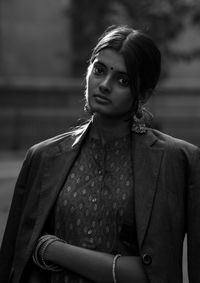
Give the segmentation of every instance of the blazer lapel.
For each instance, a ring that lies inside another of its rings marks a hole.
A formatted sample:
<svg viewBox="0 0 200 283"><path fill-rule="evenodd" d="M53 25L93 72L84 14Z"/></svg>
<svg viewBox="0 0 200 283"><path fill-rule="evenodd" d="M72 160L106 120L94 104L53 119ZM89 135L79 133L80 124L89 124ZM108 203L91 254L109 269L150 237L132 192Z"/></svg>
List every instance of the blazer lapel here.
<svg viewBox="0 0 200 283"><path fill-rule="evenodd" d="M60 191L71 168L71 167L79 152L82 141L85 137L85 132L88 128L87 126L83 132L77 137L72 141L74 141L73 145L71 140L70 144L66 144L66 141L51 149L46 158L44 168L43 178L41 181L41 185L39 201L37 214L36 218L36 222L33 229L28 245L24 250L24 262L20 264L17 276L19 279L27 260L29 259L33 250L35 244L43 229L46 220L47 220L49 213L53 207L55 203L57 197Z"/></svg>
<svg viewBox="0 0 200 283"><path fill-rule="evenodd" d="M133 162L134 172L135 208L135 212L137 232L139 246L141 247L147 230L153 204L154 198L156 191L156 184L162 159L163 151L155 146L156 139L154 135L150 133L145 134L147 135L135 135L133 138Z"/></svg>
<svg viewBox="0 0 200 283"><path fill-rule="evenodd" d="M46 164L41 189L39 201L39 206L36 225L34 226L36 227L32 235L32 239L38 234L38 230L41 231L49 212L53 206L58 195L64 184L65 180L69 173L72 165L77 156L79 152L82 141L85 137L85 133L88 127L88 125L81 134L74 139L74 143L69 146L64 143L59 145L60 152L57 155L53 154L46 158Z"/></svg>
<svg viewBox="0 0 200 283"><path fill-rule="evenodd" d="M42 227L47 217L50 210L54 204L54 203L59 192L61 190L66 178L75 159L78 153L78 151L76 150L72 150L68 152L65 152L56 156L51 156L46 159L46 165L44 169L44 176L42 182L39 201L39 207L37 217L37 230L40 226Z"/></svg>
<svg viewBox="0 0 200 283"><path fill-rule="evenodd" d="M50 154L50 156L46 158L46 164L44 173L44 177L42 183L40 197L39 202L39 206L37 219L35 233L42 227L47 217L50 210L53 206L58 195L64 184L66 177L67 177L73 163L77 156L79 152L82 141L85 137L85 132L87 131L89 124L87 124L80 134L73 140L74 142L66 145L65 141L59 145L58 154ZM34 238L34 233L33 236Z"/></svg>

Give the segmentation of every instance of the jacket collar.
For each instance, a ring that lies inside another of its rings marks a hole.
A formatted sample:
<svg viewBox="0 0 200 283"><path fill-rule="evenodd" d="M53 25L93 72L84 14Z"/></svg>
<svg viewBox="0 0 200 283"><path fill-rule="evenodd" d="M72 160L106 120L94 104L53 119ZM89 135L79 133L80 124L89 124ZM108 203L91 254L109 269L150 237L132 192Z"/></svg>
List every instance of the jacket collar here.
<svg viewBox="0 0 200 283"><path fill-rule="evenodd" d="M72 131L68 133L63 135L63 138L62 136L58 136L58 140L59 139L61 140L53 146L48 149L47 154L46 152L47 157L52 157L65 153L73 151L74 152L79 150L83 140L84 140L88 131L90 127L91 122L87 122L89 123L83 125L79 128Z"/></svg>
<svg viewBox="0 0 200 283"><path fill-rule="evenodd" d="M64 139L54 147L50 149L49 154L50 155L55 155L70 151L75 151L79 150L83 140L84 140L91 125L91 121L87 122L89 123L82 125L79 129L72 132L71 133L71 137L68 139ZM157 137L150 131L148 131L144 134L138 134L132 133L132 139L134 143L135 141L138 145L150 147L154 145L156 143L157 139Z"/></svg>

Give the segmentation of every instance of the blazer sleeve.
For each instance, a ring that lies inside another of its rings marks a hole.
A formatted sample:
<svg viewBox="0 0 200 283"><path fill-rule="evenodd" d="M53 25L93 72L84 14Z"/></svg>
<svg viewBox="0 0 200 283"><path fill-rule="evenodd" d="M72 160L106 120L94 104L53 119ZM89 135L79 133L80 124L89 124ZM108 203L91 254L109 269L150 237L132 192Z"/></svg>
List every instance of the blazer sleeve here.
<svg viewBox="0 0 200 283"><path fill-rule="evenodd" d="M26 184L29 172L31 156L30 149L27 153L20 172L16 183L12 200L10 209L6 226L2 242L0 253L0 280L5 283L9 282L9 278L11 270L15 246L15 242L17 237L18 229L25 202L26 195L27 193L26 188Z"/></svg>
<svg viewBox="0 0 200 283"><path fill-rule="evenodd" d="M187 206L186 210L187 216L187 235L188 257L188 274L190 283L200 283L200 151L198 148L193 155L189 178L189 184L187 194L186 196L187 200Z"/></svg>

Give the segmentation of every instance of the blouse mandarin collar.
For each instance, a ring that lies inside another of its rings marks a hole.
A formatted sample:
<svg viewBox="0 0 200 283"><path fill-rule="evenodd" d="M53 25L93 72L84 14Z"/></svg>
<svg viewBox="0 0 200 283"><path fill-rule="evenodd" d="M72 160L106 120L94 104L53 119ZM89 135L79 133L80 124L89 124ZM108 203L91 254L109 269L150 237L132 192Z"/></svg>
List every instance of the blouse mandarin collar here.
<svg viewBox="0 0 200 283"><path fill-rule="evenodd" d="M88 138L89 143L91 143L93 147L106 147L111 150L114 149L118 149L122 148L127 145L127 142L129 142L131 138L131 132L127 134L122 136L113 137L105 142L105 144L102 144L101 140L99 138L91 136L89 137Z"/></svg>
<svg viewBox="0 0 200 283"><path fill-rule="evenodd" d="M59 147L59 151L64 152L62 151L79 150L79 147L83 140L88 136L89 130L91 126L91 121L90 121L84 125L80 128L80 130L73 134L66 144L66 140L64 140L60 143ZM148 131L144 134L137 134L131 131L130 134L132 141L132 142L136 142L142 145L151 146L156 143L157 139L157 138L151 130L146 130ZM128 136L129 134L125 135Z"/></svg>

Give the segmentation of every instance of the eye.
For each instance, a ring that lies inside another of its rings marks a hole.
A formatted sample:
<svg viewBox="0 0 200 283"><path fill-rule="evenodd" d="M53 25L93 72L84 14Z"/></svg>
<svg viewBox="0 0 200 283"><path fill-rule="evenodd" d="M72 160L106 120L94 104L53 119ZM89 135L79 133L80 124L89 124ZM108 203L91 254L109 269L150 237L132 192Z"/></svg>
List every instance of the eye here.
<svg viewBox="0 0 200 283"><path fill-rule="evenodd" d="M122 76L121 75L118 79L119 84L123 87L129 87L130 86L130 82L128 77Z"/></svg>
<svg viewBox="0 0 200 283"><path fill-rule="evenodd" d="M96 63L93 67L93 73L96 75L100 75L104 74L105 69L104 66L97 64Z"/></svg>

